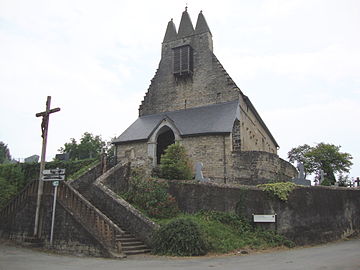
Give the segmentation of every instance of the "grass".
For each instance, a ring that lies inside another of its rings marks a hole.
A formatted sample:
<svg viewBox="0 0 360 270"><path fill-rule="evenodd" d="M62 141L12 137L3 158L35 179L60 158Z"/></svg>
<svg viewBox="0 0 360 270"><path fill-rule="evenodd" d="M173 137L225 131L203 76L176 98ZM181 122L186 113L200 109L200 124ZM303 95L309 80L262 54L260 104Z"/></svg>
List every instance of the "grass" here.
<svg viewBox="0 0 360 270"><path fill-rule="evenodd" d="M234 214L225 213L210 211L212 212L200 212L192 215L188 214L181 214L175 218L188 218L198 224L203 232L210 246L210 252L217 253L227 253L244 248L249 249L260 250L282 246L293 247L293 243L284 237L272 231L258 229L254 229L249 223L238 216ZM169 223L172 219L158 219L157 222L161 225Z"/></svg>

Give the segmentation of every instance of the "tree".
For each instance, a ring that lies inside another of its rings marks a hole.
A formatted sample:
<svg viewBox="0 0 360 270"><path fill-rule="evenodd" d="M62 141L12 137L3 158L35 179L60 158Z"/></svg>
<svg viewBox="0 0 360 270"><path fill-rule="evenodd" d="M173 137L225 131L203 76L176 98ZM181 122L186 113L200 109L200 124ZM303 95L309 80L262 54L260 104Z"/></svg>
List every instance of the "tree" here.
<svg viewBox="0 0 360 270"><path fill-rule="evenodd" d="M10 161L11 161L11 157L10 152L7 145L4 142L0 141L0 164L6 163Z"/></svg>
<svg viewBox="0 0 360 270"><path fill-rule="evenodd" d="M288 158L291 163L295 163L295 161L299 163L300 161L304 166L305 176L305 178L308 173L312 173L314 171L313 164L310 159L311 158L306 155L311 149L311 147L309 145L305 144L291 149L288 153Z"/></svg>
<svg viewBox="0 0 360 270"><path fill-rule="evenodd" d="M106 147L106 143L101 138L101 136L97 135L95 136L90 133L86 132L82 136L79 143L73 138L71 138L69 143L65 143L63 148L62 146L58 151L62 153L69 153L70 159L73 160L78 160L90 158L95 158L99 156L103 150L104 151Z"/></svg>
<svg viewBox="0 0 360 270"><path fill-rule="evenodd" d="M294 161L303 162L306 173L316 173L318 178L320 178L320 173L322 169L325 176L325 180L331 184L333 184L336 182L335 175L337 173L349 172L352 162L351 163L352 156L348 153L344 153L340 152L341 146L337 146L332 144L320 143L313 147L306 145L299 146L290 150L288 154L289 161L293 163Z"/></svg>
<svg viewBox="0 0 360 270"><path fill-rule="evenodd" d="M184 180L191 179L193 175L191 163L186 153L185 148L178 143L170 145L166 148L165 153L161 156L160 165L161 176L167 179L171 179Z"/></svg>

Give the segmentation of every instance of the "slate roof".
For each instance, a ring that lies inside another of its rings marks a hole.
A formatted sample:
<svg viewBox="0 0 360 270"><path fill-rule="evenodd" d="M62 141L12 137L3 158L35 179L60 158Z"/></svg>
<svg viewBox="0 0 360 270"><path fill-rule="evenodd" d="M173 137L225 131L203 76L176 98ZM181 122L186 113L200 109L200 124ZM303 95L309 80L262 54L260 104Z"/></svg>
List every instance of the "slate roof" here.
<svg viewBox="0 0 360 270"><path fill-rule="evenodd" d="M139 118L117 138L112 142L116 144L134 141L148 140L151 135L161 122L162 120L167 119L171 120L178 129L181 136L191 136L203 134L220 134L232 132L233 124L236 118L239 118L239 101L235 101L187 109L143 116Z"/></svg>

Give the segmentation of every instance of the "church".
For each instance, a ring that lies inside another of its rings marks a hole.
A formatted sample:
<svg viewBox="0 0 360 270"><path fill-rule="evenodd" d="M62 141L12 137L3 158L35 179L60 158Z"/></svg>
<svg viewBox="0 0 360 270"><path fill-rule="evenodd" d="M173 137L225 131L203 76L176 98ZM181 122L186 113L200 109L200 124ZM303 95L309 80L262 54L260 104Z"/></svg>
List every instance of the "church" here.
<svg viewBox="0 0 360 270"><path fill-rule="evenodd" d="M182 15L178 31L172 19L168 23L162 44L160 63L139 108L139 117L117 138L113 142L118 160L129 161L136 166L143 166L150 171L160 163L161 156L168 145L178 142L184 146L193 164L199 162L203 163L203 172L204 176L214 182L247 184L252 185L269 182L289 180L297 175L297 171L291 164L280 158L276 153L280 147L250 100L234 82L215 55L213 51L213 45L212 34L201 10L194 28L186 7Z"/></svg>

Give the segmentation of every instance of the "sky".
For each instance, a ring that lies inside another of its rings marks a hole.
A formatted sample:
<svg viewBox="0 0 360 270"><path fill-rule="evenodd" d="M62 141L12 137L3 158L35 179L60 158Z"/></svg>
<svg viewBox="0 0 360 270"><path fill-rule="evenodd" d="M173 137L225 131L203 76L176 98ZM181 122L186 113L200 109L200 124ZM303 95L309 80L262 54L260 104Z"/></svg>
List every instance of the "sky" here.
<svg viewBox="0 0 360 270"><path fill-rule="evenodd" d="M72 138L79 140L85 131L100 136L107 141L121 134L138 116L138 108L148 88L160 61L161 44L168 22L172 17L177 28L186 4L194 26L201 9L213 34L214 53L241 90L249 97L280 146L279 154L284 160L291 148L305 144L313 146L321 142L329 143L341 146L340 151L349 153L354 157L350 177L360 177L360 34L360 0L224 0L220 1L198 0L177 1L167 0L140 1L118 0L0 0L0 140L7 144L13 158L22 159L41 152L41 119L34 116L45 109L46 96L52 96L51 108L60 107L61 111L50 115L47 160L52 160L59 148Z"/></svg>

